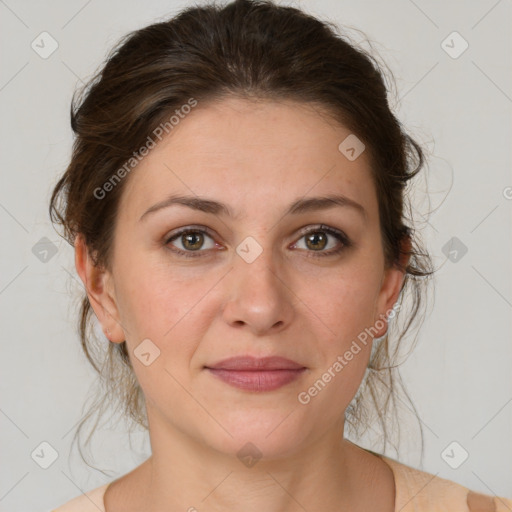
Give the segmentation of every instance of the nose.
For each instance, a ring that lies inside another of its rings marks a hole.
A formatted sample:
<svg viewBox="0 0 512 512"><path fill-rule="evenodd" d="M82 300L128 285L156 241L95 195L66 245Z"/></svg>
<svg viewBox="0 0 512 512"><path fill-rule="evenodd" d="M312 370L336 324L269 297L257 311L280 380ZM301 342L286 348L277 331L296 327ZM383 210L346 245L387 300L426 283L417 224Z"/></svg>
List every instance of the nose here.
<svg viewBox="0 0 512 512"><path fill-rule="evenodd" d="M223 319L231 326L237 328L245 328L256 336L274 334L286 328L292 321L294 313L293 302L297 300L286 277L272 261L271 250L264 250L257 259L249 263L237 255L234 256L233 269L229 274L229 281L225 283L228 298L224 304Z"/></svg>

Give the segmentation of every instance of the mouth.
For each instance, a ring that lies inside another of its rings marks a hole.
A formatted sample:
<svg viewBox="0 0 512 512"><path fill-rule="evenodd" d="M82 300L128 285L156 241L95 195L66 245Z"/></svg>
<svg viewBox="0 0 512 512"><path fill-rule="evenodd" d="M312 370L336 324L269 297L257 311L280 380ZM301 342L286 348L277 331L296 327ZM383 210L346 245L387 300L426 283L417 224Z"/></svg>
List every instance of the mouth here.
<svg viewBox="0 0 512 512"><path fill-rule="evenodd" d="M262 392L276 390L297 379L304 373L307 368L297 362L281 357L273 357L257 358L250 356L230 358L210 366L204 367L213 375L229 385L241 389L249 391Z"/></svg>

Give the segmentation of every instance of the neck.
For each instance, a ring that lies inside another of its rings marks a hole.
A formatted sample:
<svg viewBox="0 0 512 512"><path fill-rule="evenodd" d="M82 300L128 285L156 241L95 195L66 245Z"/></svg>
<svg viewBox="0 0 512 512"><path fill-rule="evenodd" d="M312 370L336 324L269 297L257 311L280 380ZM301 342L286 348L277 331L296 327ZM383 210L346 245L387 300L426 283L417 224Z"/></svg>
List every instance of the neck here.
<svg viewBox="0 0 512 512"><path fill-rule="evenodd" d="M155 423L151 427L151 443L153 455L144 463L146 470L144 489L144 511L153 512L164 510L207 511L258 512L265 510L277 510L285 512L312 510L336 511L343 510L357 510L365 491L362 485L369 466L361 463L362 459L375 458L343 438L343 423L312 442L304 444L301 449L287 455L274 458L246 459L244 464L235 454L231 455L218 451L175 429Z"/></svg>

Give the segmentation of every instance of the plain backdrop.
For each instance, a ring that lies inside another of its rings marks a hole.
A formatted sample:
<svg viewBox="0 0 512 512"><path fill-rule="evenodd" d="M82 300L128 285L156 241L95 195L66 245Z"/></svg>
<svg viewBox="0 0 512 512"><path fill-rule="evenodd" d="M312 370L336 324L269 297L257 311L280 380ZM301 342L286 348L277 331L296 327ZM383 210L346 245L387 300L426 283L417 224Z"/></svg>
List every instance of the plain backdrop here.
<svg viewBox="0 0 512 512"><path fill-rule="evenodd" d="M512 342L511 231L512 187L511 164L512 107L511 40L512 3L508 0L451 1L373 0L306 0L288 3L341 25L358 28L367 35L395 75L397 86L396 114L410 132L431 154L424 184L418 187L416 210L424 239L438 269L432 311L420 331L418 345L401 370L408 390L422 418L425 436L425 455L421 469L489 494L512 496ZM130 448L122 423L98 432L94 453L98 466L112 471L109 477L85 465L69 445L89 389L96 377L80 350L76 328L74 295L78 286L71 248L55 233L47 214L50 190L67 165L72 145L69 111L72 92L100 66L108 50L123 34L171 15L190 2L167 0L59 1L9 0L0 1L0 86L2 177L0 192L1 256L0 292L2 353L0 418L1 440L0 510L12 512L45 511L129 471L149 454L146 436L137 433ZM46 31L59 47L45 59L33 47ZM401 456L401 461L419 467L418 450L414 445ZM37 452L47 454L56 452L56 460L45 470L37 459ZM447 462L446 447L453 459L468 453L468 458L456 470Z"/></svg>

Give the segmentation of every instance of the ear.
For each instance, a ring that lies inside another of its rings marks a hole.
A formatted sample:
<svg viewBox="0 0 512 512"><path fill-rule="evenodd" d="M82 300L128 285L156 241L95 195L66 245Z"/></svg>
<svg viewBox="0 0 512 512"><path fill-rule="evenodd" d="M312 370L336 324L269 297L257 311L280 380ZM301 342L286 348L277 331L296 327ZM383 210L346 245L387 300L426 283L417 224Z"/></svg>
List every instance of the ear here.
<svg viewBox="0 0 512 512"><path fill-rule="evenodd" d="M118 343L122 342L126 339L124 331L119 320L119 313L115 297L112 275L107 270L95 265L84 240L83 235L80 234L75 237L75 267L84 285L90 303L101 325L105 334L110 341Z"/></svg>
<svg viewBox="0 0 512 512"><path fill-rule="evenodd" d="M409 235L405 235L402 241L399 262L386 269L381 283L381 287L376 304L375 316L374 321L374 325L384 323L383 327L377 331L376 337L382 337L387 332L388 324L387 316L397 301L405 278L405 270L409 261L412 242Z"/></svg>

